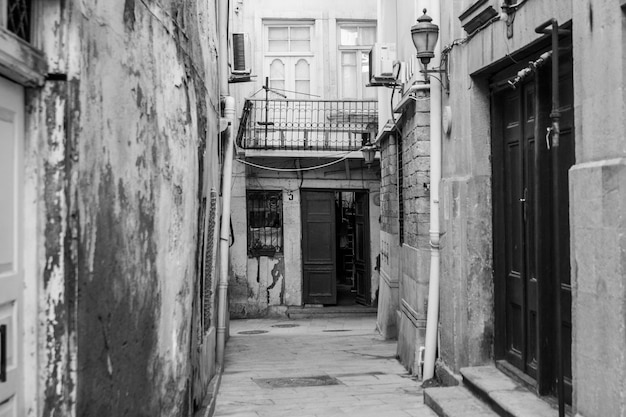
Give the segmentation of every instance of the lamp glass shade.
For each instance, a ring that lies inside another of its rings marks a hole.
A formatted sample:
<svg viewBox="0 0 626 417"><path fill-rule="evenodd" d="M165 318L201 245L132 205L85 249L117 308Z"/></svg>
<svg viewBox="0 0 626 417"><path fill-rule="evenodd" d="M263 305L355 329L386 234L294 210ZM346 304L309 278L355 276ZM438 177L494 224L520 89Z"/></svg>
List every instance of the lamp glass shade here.
<svg viewBox="0 0 626 417"><path fill-rule="evenodd" d="M411 27L412 39L417 52L416 56L426 65L434 55L434 49L438 39L439 27L435 24L431 23L433 19L426 15L426 10L424 10L424 14L420 17L415 25Z"/></svg>
<svg viewBox="0 0 626 417"><path fill-rule="evenodd" d="M376 151L376 147L372 145L368 146L366 146L362 148L362 152L364 157L364 160L367 165L371 165L373 163L375 156Z"/></svg>

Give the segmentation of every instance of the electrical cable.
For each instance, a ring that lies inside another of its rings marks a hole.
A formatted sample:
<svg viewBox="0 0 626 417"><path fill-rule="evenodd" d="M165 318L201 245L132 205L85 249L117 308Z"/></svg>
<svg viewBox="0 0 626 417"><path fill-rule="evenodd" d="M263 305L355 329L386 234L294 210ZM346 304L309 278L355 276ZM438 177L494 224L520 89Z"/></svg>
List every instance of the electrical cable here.
<svg viewBox="0 0 626 417"><path fill-rule="evenodd" d="M323 164L310 167L300 168L279 168L271 167L253 163L242 159L236 158L235 160L247 165L261 169L280 172L297 172L308 171L322 168L333 165L347 159L350 153L355 151L350 151L345 153L342 157L336 160Z"/></svg>

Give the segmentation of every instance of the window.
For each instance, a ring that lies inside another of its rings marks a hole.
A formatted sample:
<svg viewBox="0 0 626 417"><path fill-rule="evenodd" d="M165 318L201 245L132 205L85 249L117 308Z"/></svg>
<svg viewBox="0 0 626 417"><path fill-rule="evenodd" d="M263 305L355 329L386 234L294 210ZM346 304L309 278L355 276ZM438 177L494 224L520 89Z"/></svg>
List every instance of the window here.
<svg viewBox="0 0 626 417"><path fill-rule="evenodd" d="M276 253L282 253L283 246L282 219L282 191L247 191L247 198L248 226L248 254L251 256L260 256L258 255L272 256Z"/></svg>
<svg viewBox="0 0 626 417"><path fill-rule="evenodd" d="M6 25L6 29L22 39L28 42L30 41L31 19L31 0L0 0L0 7L6 8L6 22L0 22L1 24ZM0 11L0 18L5 14Z"/></svg>
<svg viewBox="0 0 626 417"><path fill-rule="evenodd" d="M268 28L268 52L311 52L311 30L310 26L273 26Z"/></svg>
<svg viewBox="0 0 626 417"><path fill-rule="evenodd" d="M339 70L340 86L340 94L342 98L363 99L376 99L376 89L364 87L369 83L369 51L376 40L376 26L371 23L344 23L339 25L338 32Z"/></svg>
<svg viewBox="0 0 626 417"><path fill-rule="evenodd" d="M313 89L311 76L313 63L312 30L313 26L308 23L293 23L278 23L266 24L265 29L266 38L265 49L265 74L269 79L269 87L289 98L307 99Z"/></svg>

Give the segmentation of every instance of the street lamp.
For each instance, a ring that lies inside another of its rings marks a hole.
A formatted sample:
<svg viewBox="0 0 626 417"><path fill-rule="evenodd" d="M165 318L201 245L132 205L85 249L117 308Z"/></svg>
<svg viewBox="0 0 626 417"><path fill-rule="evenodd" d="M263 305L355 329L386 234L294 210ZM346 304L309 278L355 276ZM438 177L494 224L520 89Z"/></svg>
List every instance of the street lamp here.
<svg viewBox="0 0 626 417"><path fill-rule="evenodd" d="M367 165L369 168L374 161L377 148L377 146L368 142L368 143L361 148L361 152L363 153L364 161Z"/></svg>
<svg viewBox="0 0 626 417"><path fill-rule="evenodd" d="M438 25L432 23L432 18L426 14L427 9L423 9L424 14L417 19L417 23L411 27L412 40L417 51L416 56L422 62L424 69L420 72L424 73L425 79L427 79L429 73L444 73L447 79L446 69L428 69L427 67L431 59L435 56L434 51L438 39L439 29Z"/></svg>
<svg viewBox="0 0 626 417"><path fill-rule="evenodd" d="M438 39L439 29L437 25L432 23L432 18L426 14L427 9L423 9L424 14L417 19L417 23L411 27L412 40L417 51L416 55L425 67L427 66L430 61L434 56L434 49Z"/></svg>

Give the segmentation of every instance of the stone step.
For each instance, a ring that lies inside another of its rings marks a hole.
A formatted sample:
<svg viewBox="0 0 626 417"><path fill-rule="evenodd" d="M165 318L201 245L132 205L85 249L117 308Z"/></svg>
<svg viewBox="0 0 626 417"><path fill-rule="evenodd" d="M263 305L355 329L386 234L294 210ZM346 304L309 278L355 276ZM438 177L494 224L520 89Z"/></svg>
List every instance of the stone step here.
<svg viewBox="0 0 626 417"><path fill-rule="evenodd" d="M558 416L558 410L554 408L548 403L500 371L494 366L480 366L476 367L461 368L460 372L463 377L464 386L486 403L501 416L508 417L553 417Z"/></svg>
<svg viewBox="0 0 626 417"><path fill-rule="evenodd" d="M377 308L359 305L349 306L307 307L299 307L289 306L286 312L287 316L291 319L316 318L334 318L346 316L373 315L377 315Z"/></svg>
<svg viewBox="0 0 626 417"><path fill-rule="evenodd" d="M476 397L466 388L462 386L453 386L449 387L444 387L428 388L424 389L424 401L439 417L478 417L499 416L492 409Z"/></svg>

